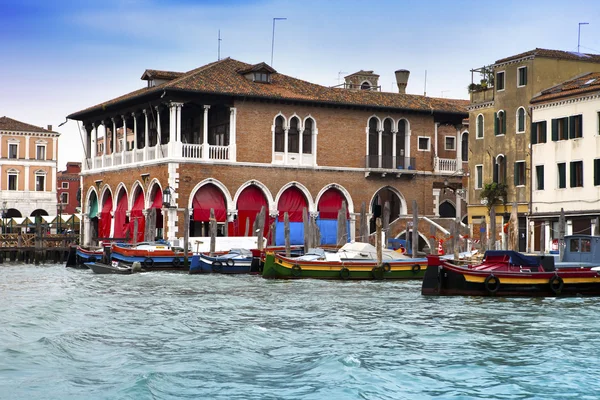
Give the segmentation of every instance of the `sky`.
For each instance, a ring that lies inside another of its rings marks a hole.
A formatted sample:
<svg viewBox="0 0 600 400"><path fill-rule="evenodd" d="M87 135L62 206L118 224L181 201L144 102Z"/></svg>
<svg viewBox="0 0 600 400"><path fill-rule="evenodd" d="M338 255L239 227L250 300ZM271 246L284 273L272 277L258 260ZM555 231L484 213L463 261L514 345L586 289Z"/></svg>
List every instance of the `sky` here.
<svg viewBox="0 0 600 400"><path fill-rule="evenodd" d="M268 0L53 0L0 0L0 115L43 127L50 125L61 134L59 141L59 169L63 169L68 161L81 161L83 151L77 122L69 121L60 127L67 115L145 86L140 79L145 69L159 69L184 72L218 59L218 31L221 36L221 58L230 57L247 63L270 62L273 36L273 18L288 18L275 23L273 66L278 72L325 86L332 86L342 82L344 76L362 69L379 73L382 91L397 91L394 74L397 69L411 70L406 93L430 96L467 99L472 69L537 47L573 51L577 51L579 22L589 22L581 27L580 52L600 53L600 1L510 0L495 2L462 0L448 1L375 0L367 1L306 0L298 1Z"/></svg>

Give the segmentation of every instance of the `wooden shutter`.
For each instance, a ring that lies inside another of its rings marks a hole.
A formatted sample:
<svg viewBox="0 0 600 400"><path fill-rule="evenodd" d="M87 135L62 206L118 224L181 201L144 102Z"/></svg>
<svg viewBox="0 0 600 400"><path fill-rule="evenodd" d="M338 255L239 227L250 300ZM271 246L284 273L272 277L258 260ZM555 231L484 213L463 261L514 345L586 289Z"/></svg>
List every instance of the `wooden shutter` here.
<svg viewBox="0 0 600 400"><path fill-rule="evenodd" d="M568 163L570 164L570 187L575 187L576 185L576 175L575 171L574 164L573 162Z"/></svg>
<svg viewBox="0 0 600 400"><path fill-rule="evenodd" d="M582 115L578 115L577 117L578 121L577 130L577 137L582 137Z"/></svg>
<svg viewBox="0 0 600 400"><path fill-rule="evenodd" d="M558 141L558 119L552 119L552 141Z"/></svg>
<svg viewBox="0 0 600 400"><path fill-rule="evenodd" d="M594 159L594 185L600 185L600 159Z"/></svg>
<svg viewBox="0 0 600 400"><path fill-rule="evenodd" d="M514 164L514 185L517 186L518 184L518 164L516 161Z"/></svg>
<svg viewBox="0 0 600 400"><path fill-rule="evenodd" d="M498 119L497 114L498 113L494 112L494 134L497 135L498 135Z"/></svg>
<svg viewBox="0 0 600 400"><path fill-rule="evenodd" d="M532 122L531 123L530 133L531 135L531 142L532 144L536 144L538 143L537 138L537 131L538 123Z"/></svg>
<svg viewBox="0 0 600 400"><path fill-rule="evenodd" d="M493 182L498 182L498 165L495 159L492 160L493 166L492 165L493 174Z"/></svg>
<svg viewBox="0 0 600 400"><path fill-rule="evenodd" d="M506 134L507 133L506 128L506 121L507 117L506 112L503 112L502 127L502 134Z"/></svg>
<svg viewBox="0 0 600 400"><path fill-rule="evenodd" d="M569 130L568 138L571 139L575 138L575 116L570 116L569 118L568 116L569 124L568 122Z"/></svg>
<svg viewBox="0 0 600 400"><path fill-rule="evenodd" d="M544 190L544 166L538 166L539 170L540 169L538 176L538 182L539 190Z"/></svg>
<svg viewBox="0 0 600 400"><path fill-rule="evenodd" d="M541 141L542 143L546 143L547 141L547 121L542 121L541 124Z"/></svg>

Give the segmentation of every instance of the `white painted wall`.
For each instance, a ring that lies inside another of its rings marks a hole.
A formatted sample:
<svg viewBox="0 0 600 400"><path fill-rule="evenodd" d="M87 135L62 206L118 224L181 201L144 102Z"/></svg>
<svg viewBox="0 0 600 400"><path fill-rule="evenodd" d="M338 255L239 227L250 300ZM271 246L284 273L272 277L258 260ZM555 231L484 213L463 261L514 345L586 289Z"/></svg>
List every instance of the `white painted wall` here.
<svg viewBox="0 0 600 400"><path fill-rule="evenodd" d="M592 96L587 98L563 101L540 106L535 106L532 110L532 122L547 121L547 143L532 145L532 162L531 173L533 190L532 195L532 213L559 212L561 208L570 211L577 211L596 210L600 208L600 186L594 186L594 158L600 158L600 137L598 133L598 112L600 112L600 96ZM553 142L551 119L582 114L582 138L572 139ZM583 161L583 170L584 182L583 187L570 188L570 161ZM566 188L558 190L558 171L557 164L561 162L566 163ZM544 190L535 190L537 184L535 166L544 165Z"/></svg>

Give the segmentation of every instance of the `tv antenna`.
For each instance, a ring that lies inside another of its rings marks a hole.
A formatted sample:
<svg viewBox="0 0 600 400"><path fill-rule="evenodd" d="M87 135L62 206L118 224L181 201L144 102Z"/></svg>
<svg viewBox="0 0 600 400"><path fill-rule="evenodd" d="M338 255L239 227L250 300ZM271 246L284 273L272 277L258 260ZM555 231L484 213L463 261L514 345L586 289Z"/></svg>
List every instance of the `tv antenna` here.
<svg viewBox="0 0 600 400"><path fill-rule="evenodd" d="M220 28L218 31L218 60L220 60L221 59L220 54L221 42L222 40L220 36Z"/></svg>
<svg viewBox="0 0 600 400"><path fill-rule="evenodd" d="M580 36L581 26L584 25L589 25L589 23L585 22L579 22L578 25L578 42L577 51L579 54L580 50Z"/></svg>

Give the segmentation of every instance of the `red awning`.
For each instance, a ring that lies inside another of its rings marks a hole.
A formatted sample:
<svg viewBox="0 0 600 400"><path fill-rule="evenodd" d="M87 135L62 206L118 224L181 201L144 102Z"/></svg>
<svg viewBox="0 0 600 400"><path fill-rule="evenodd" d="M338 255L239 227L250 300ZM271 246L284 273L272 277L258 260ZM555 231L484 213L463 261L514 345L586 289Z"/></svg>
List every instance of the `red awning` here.
<svg viewBox="0 0 600 400"><path fill-rule="evenodd" d="M303 222L303 209L308 208L307 201L301 190L295 187L289 187L281 196L278 203L279 221L284 221L284 213L288 212L290 222Z"/></svg>
<svg viewBox="0 0 600 400"><path fill-rule="evenodd" d="M319 219L338 219L338 213L342 206L342 202L346 201L345 197L339 190L334 188L330 188L322 195L318 203ZM349 212L348 210L346 218L349 218Z"/></svg>
<svg viewBox="0 0 600 400"><path fill-rule="evenodd" d="M223 194L219 188L212 184L208 184L201 187L196 193L194 197L192 206L193 208L193 215L194 221L203 222L208 222L210 218L210 208L214 209L215 217L218 222L225 222L227 213L226 210L225 199Z"/></svg>
<svg viewBox="0 0 600 400"><path fill-rule="evenodd" d="M112 197L110 193L108 193L103 203L98 226L98 236L101 238L109 238L110 236L112 218L111 214L112 208Z"/></svg>
<svg viewBox="0 0 600 400"><path fill-rule="evenodd" d="M114 213L114 238L123 238L127 237L128 227L127 218L126 214L128 206L127 201L127 196L124 190L122 190L117 204L117 207Z"/></svg>
<svg viewBox="0 0 600 400"><path fill-rule="evenodd" d="M251 230L257 215L263 206L265 207L265 223L264 236L268 238L269 226L269 215L268 202L260 188L254 185L252 185L245 188L240 195L237 202L238 217L237 218L237 227L235 234L242 237L245 233L247 220L249 221L248 224ZM249 236L254 236L255 232L249 232Z"/></svg>
<svg viewBox="0 0 600 400"><path fill-rule="evenodd" d="M142 190L138 191L138 192L131 210L130 215L129 231L132 238L134 231L134 221L137 220L138 221L137 234L136 242L140 242L144 240L145 223L145 219L143 215L144 203L144 196Z"/></svg>

